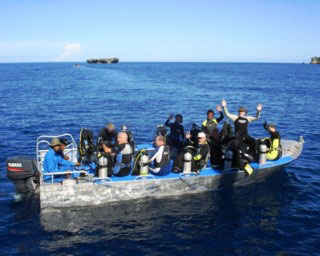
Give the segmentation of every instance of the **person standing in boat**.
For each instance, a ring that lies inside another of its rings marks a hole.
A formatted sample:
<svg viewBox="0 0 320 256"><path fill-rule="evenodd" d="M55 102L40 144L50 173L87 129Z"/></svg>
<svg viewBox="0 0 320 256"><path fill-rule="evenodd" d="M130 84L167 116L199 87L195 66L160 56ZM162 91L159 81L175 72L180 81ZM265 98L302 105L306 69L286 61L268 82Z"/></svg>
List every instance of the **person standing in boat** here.
<svg viewBox="0 0 320 256"><path fill-rule="evenodd" d="M76 163L76 164L70 161L63 159L60 154L60 147L61 143L59 139L60 138L53 138L51 141L49 150L46 154L44 160L43 166L44 170L45 173L56 172L61 172L72 171L74 166L80 166L80 163ZM44 176L45 181L46 180L50 178L50 176Z"/></svg>
<svg viewBox="0 0 320 256"><path fill-rule="evenodd" d="M218 124L224 117L221 106L217 104L216 108L217 110L220 114L219 118L214 118L214 111L211 109L210 108L207 112L207 118L202 124L202 131L207 135L209 142L212 138L213 140L213 131L218 128L217 127Z"/></svg>
<svg viewBox="0 0 320 256"><path fill-rule="evenodd" d="M112 151L116 155L115 159L115 163L113 171L113 174L120 177L129 175L131 171L131 164L133 157L133 150L131 146L128 141L128 134L125 132L120 132L117 137L118 145L113 148ZM108 151L110 150L111 153L111 151L109 148Z"/></svg>
<svg viewBox="0 0 320 256"><path fill-rule="evenodd" d="M173 154L175 154L180 150L183 145L184 135L184 128L182 124L183 120L183 119L182 115L178 114L175 117L175 121L174 123L170 123L170 120L173 119L173 114L170 114L168 118L165 123L165 127L166 126L170 128L170 133L168 137L169 140L168 143Z"/></svg>
<svg viewBox="0 0 320 256"><path fill-rule="evenodd" d="M222 105L224 109L224 112L227 117L228 118L234 122L235 134L234 144L235 148L243 148L243 144L247 144L250 145L251 151L253 151L254 158L258 157L257 147L257 143L255 139L251 137L248 133L248 124L260 118L260 114L262 110L262 104L258 103L257 108L256 117L251 116L247 116L247 109L241 106L238 110L238 115L230 114L227 108L227 104L226 100L222 99Z"/></svg>
<svg viewBox="0 0 320 256"><path fill-rule="evenodd" d="M170 173L170 168L164 168L168 165L170 161L170 150L168 146L166 145L166 141L165 137L161 136L157 136L155 140L156 149L154 154L149 161L151 163L150 168L150 173L151 173L158 176L162 176L166 175Z"/></svg>
<svg viewBox="0 0 320 256"><path fill-rule="evenodd" d="M265 143L269 144L267 145L269 149L269 150L266 157L267 157L268 160L278 160L282 155L282 150L280 142L281 139L280 134L276 129L275 125L273 124L267 124L267 122L264 122L263 126L265 130L269 133L271 137L267 139L264 140L264 144Z"/></svg>

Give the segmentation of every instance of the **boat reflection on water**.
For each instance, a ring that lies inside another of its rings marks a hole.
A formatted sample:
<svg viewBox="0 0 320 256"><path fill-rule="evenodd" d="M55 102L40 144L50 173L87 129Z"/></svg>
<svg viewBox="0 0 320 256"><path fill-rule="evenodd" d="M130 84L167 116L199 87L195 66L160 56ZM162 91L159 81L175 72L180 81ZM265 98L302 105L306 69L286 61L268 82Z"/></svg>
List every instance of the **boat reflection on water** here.
<svg viewBox="0 0 320 256"><path fill-rule="evenodd" d="M143 241L148 243L148 247L156 247L161 246L158 241L169 240L172 244L181 243L182 248L187 248L190 243L198 243L197 247L209 252L210 247L216 247L218 243L237 237L237 232L244 229L248 232L259 232L262 238L256 239L254 243L261 244L265 243L262 234L277 233L278 225L277 219L286 203L281 195L286 189L287 174L282 172L266 183L253 184L249 186L219 191L213 191L191 195L187 195L162 199L151 198L135 200L127 202L119 202L97 207L46 209L40 213L41 223L45 231L61 234L61 238L57 238L53 241L41 241L41 247L49 248L66 247L76 243L86 243L107 244L111 248L116 245L119 240L128 239L132 241ZM229 246L237 246L235 239ZM245 246L239 249L237 250L246 250ZM208 237L205 242L202 237ZM141 249L135 248L137 252Z"/></svg>

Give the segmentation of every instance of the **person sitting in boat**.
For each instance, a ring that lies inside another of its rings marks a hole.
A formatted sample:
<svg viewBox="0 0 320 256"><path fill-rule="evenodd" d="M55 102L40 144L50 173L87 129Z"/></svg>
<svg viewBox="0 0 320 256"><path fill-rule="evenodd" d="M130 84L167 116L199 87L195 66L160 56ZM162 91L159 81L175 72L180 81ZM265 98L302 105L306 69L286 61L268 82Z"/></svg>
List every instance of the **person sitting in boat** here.
<svg viewBox="0 0 320 256"><path fill-rule="evenodd" d="M44 173L57 172L61 172L72 171L74 166L80 166L80 163L74 163L70 161L63 159L63 158L60 153L59 153L61 149L60 148L61 143L59 139L60 138L53 138L51 141L49 150L46 154L45 156L43 165ZM45 180L49 180L51 177L46 175L44 178ZM68 178L71 175L67 175Z"/></svg>
<svg viewBox="0 0 320 256"><path fill-rule="evenodd" d="M183 145L184 135L184 128L182 124L183 120L183 119L182 115L178 114L175 117L175 121L174 123L170 123L170 120L173 119L173 114L170 114L168 118L165 123L165 127L166 126L170 128L170 133L168 137L168 143L172 152L173 156L181 149Z"/></svg>
<svg viewBox="0 0 320 256"><path fill-rule="evenodd" d="M115 146L117 142L117 133L115 129L115 126L111 123L107 123L104 128L103 127L99 133L97 144L100 151L106 152L108 147L109 148L111 149Z"/></svg>
<svg viewBox="0 0 320 256"><path fill-rule="evenodd" d="M224 117L221 106L217 104L216 108L217 110L220 114L219 118L214 118L214 111L211 109L210 108L207 112L207 118L202 124L202 131L207 135L209 142L212 138L213 140L213 131L218 128L217 127L218 124Z"/></svg>
<svg viewBox="0 0 320 256"><path fill-rule="evenodd" d="M154 154L149 161L151 164L149 169L152 174L159 176L164 176L170 173L170 168L164 168L167 167L170 161L170 150L168 146L166 145L166 141L165 137L161 136L157 136L155 140L156 149Z"/></svg>
<svg viewBox="0 0 320 256"><path fill-rule="evenodd" d="M213 136L209 143L210 149L210 163L212 168L221 168L223 164L223 148L227 143L231 142L234 138L235 137L223 137L219 131L218 129L214 129L213 132Z"/></svg>
<svg viewBox="0 0 320 256"><path fill-rule="evenodd" d="M67 145L69 144L67 140L68 139L62 138L60 138L60 144L61 142L60 146L60 150L59 153L63 159L68 160L70 160L68 156L64 154L64 150Z"/></svg>
<svg viewBox="0 0 320 256"><path fill-rule="evenodd" d="M193 158L192 159L192 171L197 172L202 169L206 167L210 152L210 148L205 133L201 132L198 135L198 145L195 149L190 143L193 143L190 139L191 136L190 133L186 133L186 138L189 142L189 145L184 148L177 156L174 161L173 167L173 171L174 173L178 173L183 171L183 164L184 154L188 151L192 154Z"/></svg>
<svg viewBox="0 0 320 256"><path fill-rule="evenodd" d="M113 172L114 175L120 177L129 175L131 171L131 164L133 157L133 150L131 146L128 141L128 134L125 132L120 132L117 137L118 145L113 148L112 151L116 156Z"/></svg>
<svg viewBox="0 0 320 256"><path fill-rule="evenodd" d="M104 128L100 130L97 142L98 155L97 153L98 160L99 159L103 156L107 158L109 163L110 163L108 167L108 172L109 176L112 176L112 166L115 160L114 159L115 155L116 154L112 153L112 149L116 146L117 142L117 133L115 129L115 126L111 123L107 123Z"/></svg>
<svg viewBox="0 0 320 256"><path fill-rule="evenodd" d="M264 122L263 126L265 130L269 133L271 137L267 139L264 139L263 142L268 145L269 150L266 157L267 157L268 160L277 160L281 157L282 153L282 151L280 141L281 140L280 133L276 130L276 126L273 124L267 124L267 122Z"/></svg>
<svg viewBox="0 0 320 256"><path fill-rule="evenodd" d="M250 123L258 119L259 119L261 111L262 111L262 104L258 104L257 108L257 112L255 117L251 116L246 116L247 112L248 112L246 108L242 107L241 106L238 110L238 115L230 114L227 108L227 104L226 100L222 99L222 105L224 109L225 114L228 118L234 122L235 134L236 136L234 142L236 148L239 148L238 144L242 144L244 143L249 145L251 149L254 159L257 159L258 155L258 145L255 139L248 135L248 127L249 123ZM242 147L242 145L239 146Z"/></svg>

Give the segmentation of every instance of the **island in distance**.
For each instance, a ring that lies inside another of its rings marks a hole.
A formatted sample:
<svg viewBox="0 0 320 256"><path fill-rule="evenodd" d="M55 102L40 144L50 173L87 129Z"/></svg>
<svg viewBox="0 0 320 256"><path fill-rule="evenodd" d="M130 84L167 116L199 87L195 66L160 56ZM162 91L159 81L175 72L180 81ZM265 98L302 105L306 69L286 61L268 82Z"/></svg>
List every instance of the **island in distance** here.
<svg viewBox="0 0 320 256"><path fill-rule="evenodd" d="M119 58L103 58L99 59L89 59L88 58L87 63L93 64L97 63L110 64L110 63L112 64L117 63L119 62Z"/></svg>
<svg viewBox="0 0 320 256"><path fill-rule="evenodd" d="M320 64L320 57L315 57L317 56L313 57L312 56L310 64Z"/></svg>

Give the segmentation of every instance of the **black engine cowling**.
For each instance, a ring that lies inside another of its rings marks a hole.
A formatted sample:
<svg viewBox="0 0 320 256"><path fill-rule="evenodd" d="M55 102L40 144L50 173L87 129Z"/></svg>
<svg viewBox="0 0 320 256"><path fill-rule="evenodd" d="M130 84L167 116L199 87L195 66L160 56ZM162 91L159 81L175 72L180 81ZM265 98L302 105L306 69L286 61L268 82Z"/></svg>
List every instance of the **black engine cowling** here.
<svg viewBox="0 0 320 256"><path fill-rule="evenodd" d="M37 168L36 161L30 157L26 156L15 156L10 158L6 160L7 175L8 179L12 180L16 187L16 189L18 193L25 192L34 192L35 184L39 183L39 172Z"/></svg>

